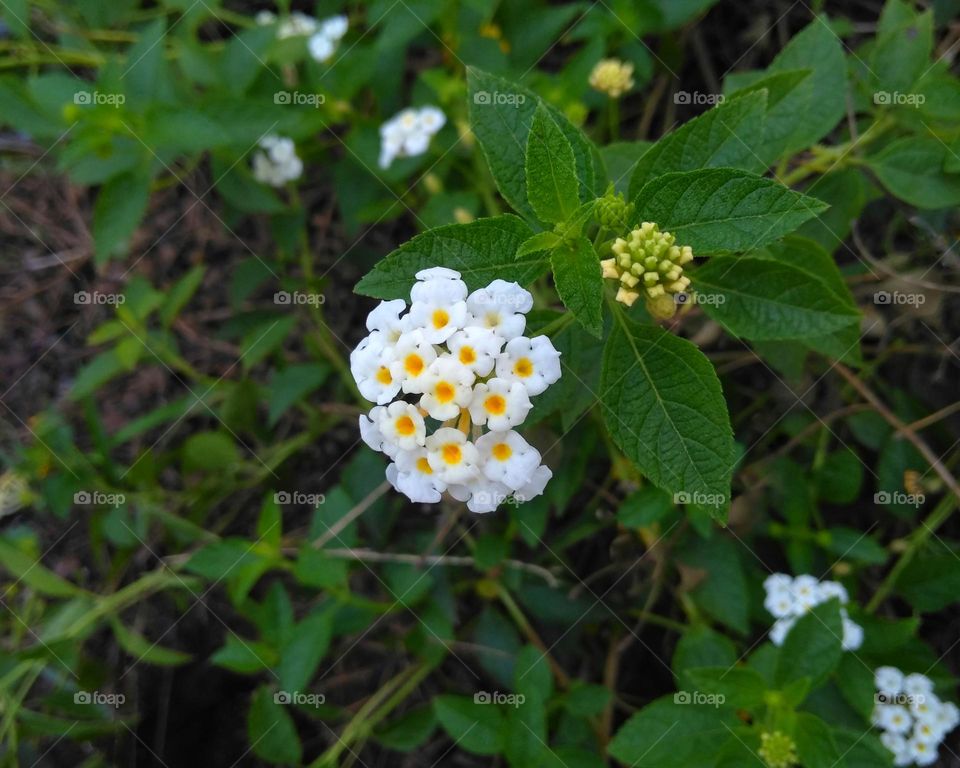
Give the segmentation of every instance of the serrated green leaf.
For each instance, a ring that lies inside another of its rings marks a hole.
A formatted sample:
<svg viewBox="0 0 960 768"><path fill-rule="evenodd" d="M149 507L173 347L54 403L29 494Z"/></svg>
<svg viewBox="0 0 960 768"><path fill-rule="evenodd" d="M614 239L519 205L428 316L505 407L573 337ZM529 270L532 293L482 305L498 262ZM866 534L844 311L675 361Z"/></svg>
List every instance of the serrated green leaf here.
<svg viewBox="0 0 960 768"><path fill-rule="evenodd" d="M631 176L629 198L635 198L645 183L666 173L697 170L710 167L727 167L759 172L765 168L765 163L758 157L755 148L763 139L767 96L764 88L740 97L728 100L690 121L658 141L638 162Z"/></svg>
<svg viewBox="0 0 960 768"><path fill-rule="evenodd" d="M328 376L331 369L327 363L321 361L317 363L298 364L289 366L271 377L267 397L269 403L268 424L273 427L282 415L292 406L321 386Z"/></svg>
<svg viewBox="0 0 960 768"><path fill-rule="evenodd" d="M515 258L516 251L533 233L521 219L510 214L478 220L467 224L448 225L424 232L396 249L378 263L354 288L357 293L382 299L409 299L410 289L415 281L416 272L430 267L443 266L458 271L471 290L486 286L493 280L499 278L525 285L545 273L549 263L543 254L532 253L522 258Z"/></svg>
<svg viewBox="0 0 960 768"><path fill-rule="evenodd" d="M531 254L546 252L551 250L562 242L562 238L556 233L552 231L544 231L534 235L523 242L518 249L516 255L517 260Z"/></svg>
<svg viewBox="0 0 960 768"><path fill-rule="evenodd" d="M203 264L198 264L186 273L168 292L160 311L160 317L164 327L169 327L199 287L206 269Z"/></svg>
<svg viewBox="0 0 960 768"><path fill-rule="evenodd" d="M803 339L812 336L821 336L859 322L860 316L856 309L842 301L819 280L800 269L784 263L751 257L715 257L692 273L693 283L704 311L734 335L757 340Z"/></svg>
<svg viewBox="0 0 960 768"><path fill-rule="evenodd" d="M804 768L834 768L841 763L843 756L838 749L829 726L822 720L814 715L805 712L801 712L796 715L796 723L793 736L797 747L797 751Z"/></svg>
<svg viewBox="0 0 960 768"><path fill-rule="evenodd" d="M875 77L877 87L890 92L907 92L930 66L934 34L933 14L930 10L918 14L909 5L898 0L893 0L885 5L878 27L878 33L870 61L870 70Z"/></svg>
<svg viewBox="0 0 960 768"><path fill-rule="evenodd" d="M327 610L316 610L294 626L280 652L280 661L277 667L277 674L281 689L289 692L305 690L329 646L333 631L331 611Z"/></svg>
<svg viewBox="0 0 960 768"><path fill-rule="evenodd" d="M940 139L930 136L911 136L896 140L868 159L867 163L890 193L904 201L919 208L930 209L942 209L960 204L960 175L946 173L944 167L950 150Z"/></svg>
<svg viewBox="0 0 960 768"><path fill-rule="evenodd" d="M575 160L572 147L542 103L537 106L527 139L525 166L526 184L529 203L540 220L545 222L556 223L567 221L579 206L578 189Z"/></svg>
<svg viewBox="0 0 960 768"><path fill-rule="evenodd" d="M533 92L515 83L469 66L467 70L468 92L468 109L471 128L481 146L498 188L505 199L517 212L529 219L537 218L527 199L525 164L525 155L530 128L537 108L542 101ZM595 197L596 174L593 148L588 139L557 110L549 105L544 105L571 146L576 162L579 200L584 202Z"/></svg>
<svg viewBox="0 0 960 768"><path fill-rule="evenodd" d="M726 705L744 709L753 710L763 703L768 686L765 679L758 673L746 667L737 667L722 666L714 667L693 668L686 671L688 678L700 693L723 697L723 701Z"/></svg>
<svg viewBox="0 0 960 768"><path fill-rule="evenodd" d="M505 723L498 706L492 703L480 703L474 699L452 695L440 695L433 698L433 708L439 722L448 735L457 743L458 748L480 755L494 755L502 751L504 745Z"/></svg>
<svg viewBox="0 0 960 768"><path fill-rule="evenodd" d="M599 260L589 240L582 236L572 243L565 243L555 248L551 254L551 263L556 289L565 306L576 315L577 319L587 331L597 338L602 336L603 326L601 309L603 294L603 284Z"/></svg>
<svg viewBox="0 0 960 768"><path fill-rule="evenodd" d="M92 226L97 263L101 264L125 249L126 245L145 213L149 199L151 179L146 173L129 172L113 178L101 187L94 209L93 222Z"/></svg>
<svg viewBox="0 0 960 768"><path fill-rule="evenodd" d="M779 650L775 676L780 686L802 678L809 678L815 688L835 669L841 658L843 629L838 601L834 599L815 606L799 619L789 632Z"/></svg>
<svg viewBox="0 0 960 768"><path fill-rule="evenodd" d="M681 172L668 174L646 184L636 198L636 222L651 221L675 235L678 244L691 246L696 256L721 251L739 251L757 248L791 232L804 222L826 209L824 203L796 192L775 181L734 169L706 169L701 171Z"/></svg>
<svg viewBox="0 0 960 768"><path fill-rule="evenodd" d="M652 482L671 493L704 494L729 500L729 487L733 461L733 438L725 401L713 366L694 345L658 327L636 324L618 311L613 329L605 345L600 384L600 397L607 426L614 441Z"/></svg>

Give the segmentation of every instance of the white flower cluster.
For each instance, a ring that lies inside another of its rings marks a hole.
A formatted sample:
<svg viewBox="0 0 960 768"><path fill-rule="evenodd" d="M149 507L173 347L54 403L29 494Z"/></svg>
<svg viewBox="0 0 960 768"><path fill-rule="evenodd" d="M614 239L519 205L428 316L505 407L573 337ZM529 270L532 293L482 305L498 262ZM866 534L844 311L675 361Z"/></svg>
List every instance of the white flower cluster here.
<svg viewBox="0 0 960 768"><path fill-rule="evenodd" d="M351 370L362 396L378 404L359 420L361 436L368 445L393 459L385 474L394 488L416 502L437 503L445 491L475 512L491 512L510 498L520 503L541 494L553 473L541 461L540 453L513 430L523 422L532 407L531 399L560 378L560 354L546 336L524 337L526 314L532 307L532 295L516 283L497 280L471 294L457 271L439 267L417 272L409 310L404 300L382 301L367 317L368 334L350 355ZM404 401L402 395L412 395L416 403ZM432 433L429 420L440 424Z"/></svg>
<svg viewBox="0 0 960 768"><path fill-rule="evenodd" d="M801 575L794 578L786 574L777 573L769 576L764 582L766 594L764 605L767 611L775 617L776 621L770 631L770 638L774 645L780 646L797 620L815 606L836 597L843 606L849 602L847 591L840 582L828 581L819 581L812 575ZM841 608L843 627L842 650L856 650L863 644L863 628L850 619L845 609Z"/></svg>
<svg viewBox="0 0 960 768"><path fill-rule="evenodd" d="M260 151L253 155L253 173L256 181L276 187L281 187L288 182L299 178L302 173L303 167L302 161L297 155L293 140L273 135L266 135L259 142Z"/></svg>
<svg viewBox="0 0 960 768"><path fill-rule="evenodd" d="M277 39L285 39L296 37L309 37L307 45L311 57L319 62L327 61L334 53L338 44L348 29L348 20L346 16L340 15L330 17L321 21L302 12L293 12L277 24ZM276 15L269 11L261 11L255 16L258 25L265 26L278 22Z"/></svg>
<svg viewBox="0 0 960 768"><path fill-rule="evenodd" d="M439 108L432 106L425 106L418 109L409 108L402 111L386 122L380 127L381 145L379 164L381 168L387 169L396 158L416 156L425 153L432 137L444 126L446 119L444 114Z"/></svg>
<svg viewBox="0 0 960 768"><path fill-rule="evenodd" d="M915 673L906 675L895 667L885 666L877 669L874 676L877 693L877 702L872 715L871 722L882 731L881 741L894 755L894 765L899 766L929 766L937 761L939 744L960 722L960 710L951 702L943 702L935 695L932 681L926 675Z"/></svg>

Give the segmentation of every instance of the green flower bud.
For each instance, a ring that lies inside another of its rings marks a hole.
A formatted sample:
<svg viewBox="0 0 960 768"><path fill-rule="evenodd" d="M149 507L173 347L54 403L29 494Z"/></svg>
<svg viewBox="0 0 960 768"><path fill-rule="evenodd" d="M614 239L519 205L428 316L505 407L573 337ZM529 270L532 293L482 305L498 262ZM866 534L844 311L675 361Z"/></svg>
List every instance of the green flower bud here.
<svg viewBox="0 0 960 768"><path fill-rule="evenodd" d="M622 193L614 193L614 185L610 184L604 196L598 200L595 211L599 223L605 228L617 231L623 231L628 225L634 209L634 204L627 203Z"/></svg>
<svg viewBox="0 0 960 768"><path fill-rule="evenodd" d="M769 768L789 768L796 765L799 761L795 743L791 737L781 731L774 731L761 733L761 744L758 754Z"/></svg>
<svg viewBox="0 0 960 768"><path fill-rule="evenodd" d="M675 313L674 294L686 292L691 280L683 274L683 266L693 260L693 250L688 246L677 246L673 234L660 231L657 225L651 222L645 222L624 238L617 238L611 246L613 257L601 261L603 277L618 280L621 285L616 299L630 307L642 293L645 297L648 310L657 319L668 319ZM602 218L605 202L615 198L609 189L607 194L598 204L598 216Z"/></svg>

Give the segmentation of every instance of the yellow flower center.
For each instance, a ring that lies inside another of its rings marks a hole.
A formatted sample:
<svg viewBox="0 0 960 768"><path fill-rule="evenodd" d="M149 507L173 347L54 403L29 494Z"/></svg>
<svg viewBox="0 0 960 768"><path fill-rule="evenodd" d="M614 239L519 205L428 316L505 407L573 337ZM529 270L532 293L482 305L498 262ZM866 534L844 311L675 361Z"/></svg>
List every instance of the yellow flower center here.
<svg viewBox="0 0 960 768"><path fill-rule="evenodd" d="M407 415L404 415L396 420L395 425L397 433L404 436L409 436L415 433L415 425L411 417Z"/></svg>
<svg viewBox="0 0 960 768"><path fill-rule="evenodd" d="M472 347L465 346L460 349L459 355L459 359L462 364L467 365L474 363L477 359L477 356Z"/></svg>
<svg viewBox="0 0 960 768"><path fill-rule="evenodd" d="M378 370L375 376L376 380L380 383L384 385L390 385L392 382L392 377L388 368L382 365Z"/></svg>
<svg viewBox="0 0 960 768"><path fill-rule="evenodd" d="M504 413L506 409L506 401L503 396L495 394L487 397L484 401L484 407L487 412L494 415L500 415Z"/></svg>
<svg viewBox="0 0 960 768"><path fill-rule="evenodd" d="M431 475L433 472L426 457L419 457L416 462L416 466L417 470L424 474Z"/></svg>
<svg viewBox="0 0 960 768"><path fill-rule="evenodd" d="M420 374L425 366L424 362L420 355L415 353L411 353L404 359L404 367L407 373L413 376L416 376Z"/></svg>
<svg viewBox="0 0 960 768"><path fill-rule="evenodd" d="M440 403L449 403L454 399L456 392L455 387L446 381L439 381L435 388L435 396Z"/></svg>
<svg viewBox="0 0 960 768"><path fill-rule="evenodd" d="M493 328L499 325L501 320L499 312L488 312L485 317L485 320L488 327Z"/></svg>
<svg viewBox="0 0 960 768"><path fill-rule="evenodd" d="M494 458L500 461L505 461L509 459L513 452L509 445L506 443L498 443L493 446L492 450L492 454Z"/></svg>
<svg viewBox="0 0 960 768"><path fill-rule="evenodd" d="M432 319L432 323L435 329L440 329L445 327L449 322L449 315L444 309L438 309L433 312Z"/></svg>
<svg viewBox="0 0 960 768"><path fill-rule="evenodd" d="M528 358L524 357L517 360L514 366L514 374L520 377L525 378L531 376L535 370L532 361Z"/></svg>
<svg viewBox="0 0 960 768"><path fill-rule="evenodd" d="M462 460L462 452L460 446L454 443L448 443L443 446L441 453L443 461L449 465L454 465L459 464Z"/></svg>

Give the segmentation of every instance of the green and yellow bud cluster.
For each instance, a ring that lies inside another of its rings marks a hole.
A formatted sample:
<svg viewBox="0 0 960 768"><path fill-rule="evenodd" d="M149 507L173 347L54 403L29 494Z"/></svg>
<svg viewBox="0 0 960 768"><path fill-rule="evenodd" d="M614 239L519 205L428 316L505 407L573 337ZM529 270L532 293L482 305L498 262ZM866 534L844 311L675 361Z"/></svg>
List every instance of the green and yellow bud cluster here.
<svg viewBox="0 0 960 768"><path fill-rule="evenodd" d="M795 743L791 737L781 731L774 731L761 733L761 744L758 754L769 768L790 768L796 765L799 761Z"/></svg>
<svg viewBox="0 0 960 768"><path fill-rule="evenodd" d="M645 222L630 233L627 238L617 238L611 248L614 257L601 261L603 277L618 280L620 284L616 299L630 307L643 292L649 300L656 300L660 297L684 292L690 284L689 278L683 275L683 266L693 260L693 250L688 246L677 246L673 235L667 232L661 232L655 223Z"/></svg>

